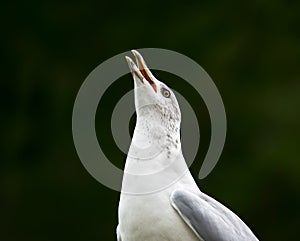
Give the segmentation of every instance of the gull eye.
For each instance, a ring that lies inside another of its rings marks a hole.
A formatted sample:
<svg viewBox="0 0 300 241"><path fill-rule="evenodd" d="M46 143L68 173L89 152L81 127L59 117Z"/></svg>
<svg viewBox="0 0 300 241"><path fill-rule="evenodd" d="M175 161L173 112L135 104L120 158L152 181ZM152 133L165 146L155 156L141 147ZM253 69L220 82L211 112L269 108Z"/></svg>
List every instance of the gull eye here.
<svg viewBox="0 0 300 241"><path fill-rule="evenodd" d="M169 98L171 95L170 91L165 88L161 88L161 92L162 94L165 98Z"/></svg>

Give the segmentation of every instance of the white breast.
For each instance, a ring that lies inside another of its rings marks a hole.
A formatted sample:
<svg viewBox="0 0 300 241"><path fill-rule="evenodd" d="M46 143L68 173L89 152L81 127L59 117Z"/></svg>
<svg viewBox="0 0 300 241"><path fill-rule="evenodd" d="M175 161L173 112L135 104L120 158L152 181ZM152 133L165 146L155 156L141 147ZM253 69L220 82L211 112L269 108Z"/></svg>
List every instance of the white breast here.
<svg viewBox="0 0 300 241"><path fill-rule="evenodd" d="M135 195L121 194L119 209L119 231L123 241L153 241L157 240L162 241L162 240L191 241L200 241L193 232L180 217L173 208L170 203L170 196L173 190L180 188L187 188L190 190L192 187L194 192L199 191L189 172L186 172L185 176L173 185L161 191L145 195Z"/></svg>

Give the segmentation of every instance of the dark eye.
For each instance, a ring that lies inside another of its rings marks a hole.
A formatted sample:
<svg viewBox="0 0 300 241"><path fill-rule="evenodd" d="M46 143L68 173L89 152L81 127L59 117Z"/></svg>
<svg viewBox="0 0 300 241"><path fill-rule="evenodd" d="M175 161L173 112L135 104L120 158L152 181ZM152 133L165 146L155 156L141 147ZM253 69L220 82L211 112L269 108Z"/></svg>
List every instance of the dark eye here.
<svg viewBox="0 0 300 241"><path fill-rule="evenodd" d="M165 88L161 88L161 92L162 94L165 98L169 98L171 95L170 91Z"/></svg>

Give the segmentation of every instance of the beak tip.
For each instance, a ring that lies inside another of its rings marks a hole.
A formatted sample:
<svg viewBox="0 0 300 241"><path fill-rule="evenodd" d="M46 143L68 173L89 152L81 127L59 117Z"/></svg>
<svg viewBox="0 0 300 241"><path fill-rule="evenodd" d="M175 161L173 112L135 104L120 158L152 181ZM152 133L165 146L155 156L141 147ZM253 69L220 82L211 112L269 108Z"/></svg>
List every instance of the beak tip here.
<svg viewBox="0 0 300 241"><path fill-rule="evenodd" d="M125 56L125 58L131 70L132 69L134 68L134 64L131 58L127 56Z"/></svg>
<svg viewBox="0 0 300 241"><path fill-rule="evenodd" d="M137 50L133 49L132 48L131 52L134 56L136 59L141 59L141 55L140 54Z"/></svg>

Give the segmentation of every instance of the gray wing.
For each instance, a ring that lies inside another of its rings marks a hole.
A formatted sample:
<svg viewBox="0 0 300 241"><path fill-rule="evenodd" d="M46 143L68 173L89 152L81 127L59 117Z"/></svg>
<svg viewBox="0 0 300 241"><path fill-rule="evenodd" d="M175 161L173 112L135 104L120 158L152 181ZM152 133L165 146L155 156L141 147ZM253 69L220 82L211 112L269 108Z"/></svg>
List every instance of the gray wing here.
<svg viewBox="0 0 300 241"><path fill-rule="evenodd" d="M209 241L259 241L244 222L236 215L223 205L214 199L203 193L197 194L197 195L184 190L175 190L171 196L171 204L187 224L194 232L200 240Z"/></svg>

